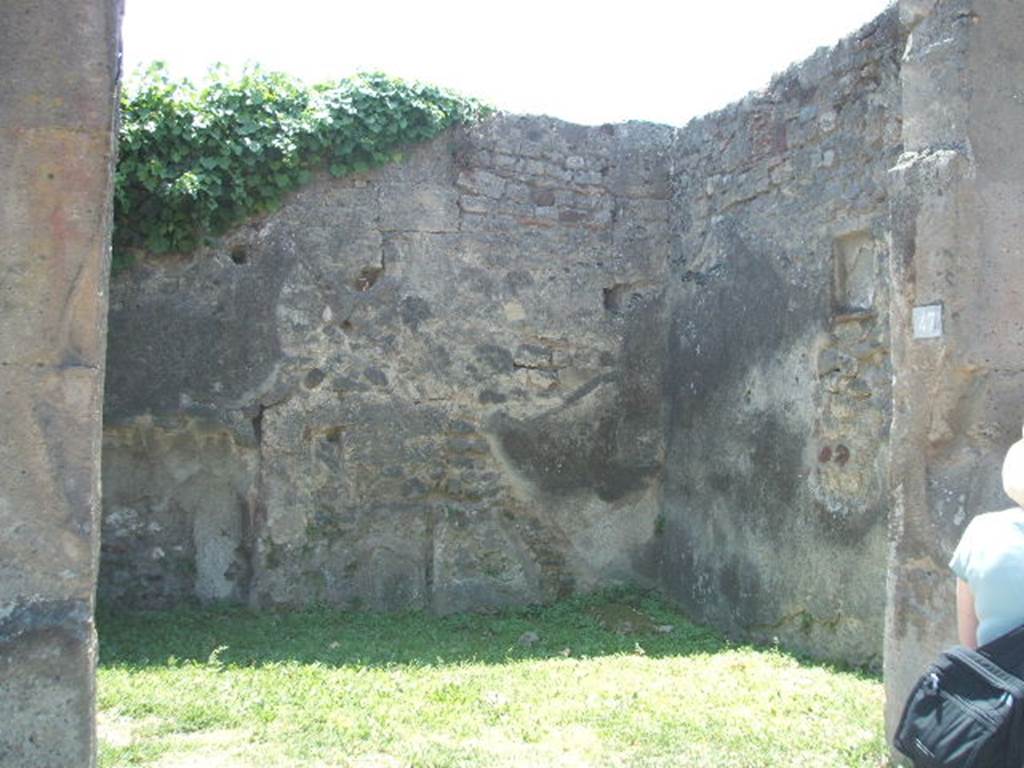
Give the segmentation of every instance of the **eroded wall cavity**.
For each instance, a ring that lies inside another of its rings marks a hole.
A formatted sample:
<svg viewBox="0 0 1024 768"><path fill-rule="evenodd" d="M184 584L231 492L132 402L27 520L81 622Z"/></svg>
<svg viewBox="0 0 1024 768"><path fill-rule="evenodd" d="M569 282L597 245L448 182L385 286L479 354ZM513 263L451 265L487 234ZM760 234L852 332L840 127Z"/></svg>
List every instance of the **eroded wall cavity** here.
<svg viewBox="0 0 1024 768"><path fill-rule="evenodd" d="M186 597L246 600L258 605L326 603L387 609L424 607L444 612L542 600L616 581L651 580L663 452L662 392L666 325L664 293L669 245L669 128L635 124L588 129L541 118L502 117L443 136L396 165L342 180L322 178L296 194L279 212L232 232L220 245L175 262L147 262L113 279L105 452L102 596L113 601L152 605Z"/></svg>
<svg viewBox="0 0 1024 768"><path fill-rule="evenodd" d="M248 595L258 453L255 440L241 440L232 430L185 418L172 426L157 426L144 420L126 427L107 427L103 449L105 498L119 501L105 505L102 534L104 561L99 583L100 592L113 602L151 608L172 605L188 594L203 600L241 601Z"/></svg>
<svg viewBox="0 0 1024 768"><path fill-rule="evenodd" d="M667 454L664 477L662 580L694 615L740 635L863 663L880 664L885 570L890 402L887 172L901 152L899 66L904 39L894 9L849 38L775 78L767 90L681 129L673 151L672 249L668 285Z"/></svg>
<svg viewBox="0 0 1024 768"><path fill-rule="evenodd" d="M0 216L0 395L4 421L0 434L0 765L33 768L95 765L94 690L96 651L93 612L98 549L100 436L106 318L105 285L108 271L120 2L6 0L0 6Z"/></svg>

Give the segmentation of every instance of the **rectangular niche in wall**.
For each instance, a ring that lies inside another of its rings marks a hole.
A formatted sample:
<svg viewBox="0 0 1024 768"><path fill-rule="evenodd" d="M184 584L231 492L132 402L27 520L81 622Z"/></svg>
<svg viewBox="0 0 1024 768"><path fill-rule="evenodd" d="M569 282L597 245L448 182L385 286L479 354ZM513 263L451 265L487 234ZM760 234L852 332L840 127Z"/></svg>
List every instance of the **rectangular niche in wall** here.
<svg viewBox="0 0 1024 768"><path fill-rule="evenodd" d="M877 255L876 240L866 231L856 231L836 237L833 243L833 313L837 315L866 313L873 309L875 292L877 268Z"/></svg>

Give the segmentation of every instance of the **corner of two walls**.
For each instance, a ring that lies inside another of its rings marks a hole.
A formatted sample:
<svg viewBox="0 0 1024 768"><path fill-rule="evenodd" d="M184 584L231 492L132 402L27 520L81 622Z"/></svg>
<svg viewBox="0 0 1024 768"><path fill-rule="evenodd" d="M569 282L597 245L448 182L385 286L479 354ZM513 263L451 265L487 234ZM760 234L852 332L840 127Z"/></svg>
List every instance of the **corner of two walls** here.
<svg viewBox="0 0 1024 768"><path fill-rule="evenodd" d="M878 664L884 608L890 402L887 173L900 153L899 61L905 39L894 9L843 42L777 77L767 91L680 129L639 124L586 128L535 117L502 117L440 137L401 164L344 180L321 179L300 192L279 212L236 229L218 245L175 263L148 261L112 282L101 596L150 605L191 596L296 605L308 603L457 610L535 601L620 581L661 584L697 617L746 637L777 640L821 656Z"/></svg>

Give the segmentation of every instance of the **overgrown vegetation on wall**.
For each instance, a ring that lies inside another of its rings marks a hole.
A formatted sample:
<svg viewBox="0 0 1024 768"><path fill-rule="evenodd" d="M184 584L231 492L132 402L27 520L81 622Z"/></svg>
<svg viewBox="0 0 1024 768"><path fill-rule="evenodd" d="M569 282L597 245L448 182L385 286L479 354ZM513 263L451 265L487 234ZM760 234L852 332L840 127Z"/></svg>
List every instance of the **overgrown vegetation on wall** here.
<svg viewBox="0 0 1024 768"><path fill-rule="evenodd" d="M207 234L216 233L246 217L274 209L284 193L307 181L312 170L326 169L335 176L363 170L400 157L400 146L429 139L453 124L478 119L491 110L479 102L438 87L404 81L381 74L362 74L332 83L307 86L283 74L251 69L232 79L225 70L213 69L203 85L172 80L161 64L153 64L137 82L127 84L121 99L120 155L116 175L114 248L115 267L128 263L135 248L157 253L190 251Z"/></svg>

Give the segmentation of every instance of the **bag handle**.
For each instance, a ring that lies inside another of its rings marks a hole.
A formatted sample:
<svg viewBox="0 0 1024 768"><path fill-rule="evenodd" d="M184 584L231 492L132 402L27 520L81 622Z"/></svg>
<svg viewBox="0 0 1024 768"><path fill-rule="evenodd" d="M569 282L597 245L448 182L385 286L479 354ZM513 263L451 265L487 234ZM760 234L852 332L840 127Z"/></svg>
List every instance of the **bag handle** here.
<svg viewBox="0 0 1024 768"><path fill-rule="evenodd" d="M967 666L972 669L988 682L994 686L1010 693L1015 699L1024 700L1024 681L1005 670L986 657L966 648L958 646L946 651L945 655Z"/></svg>

